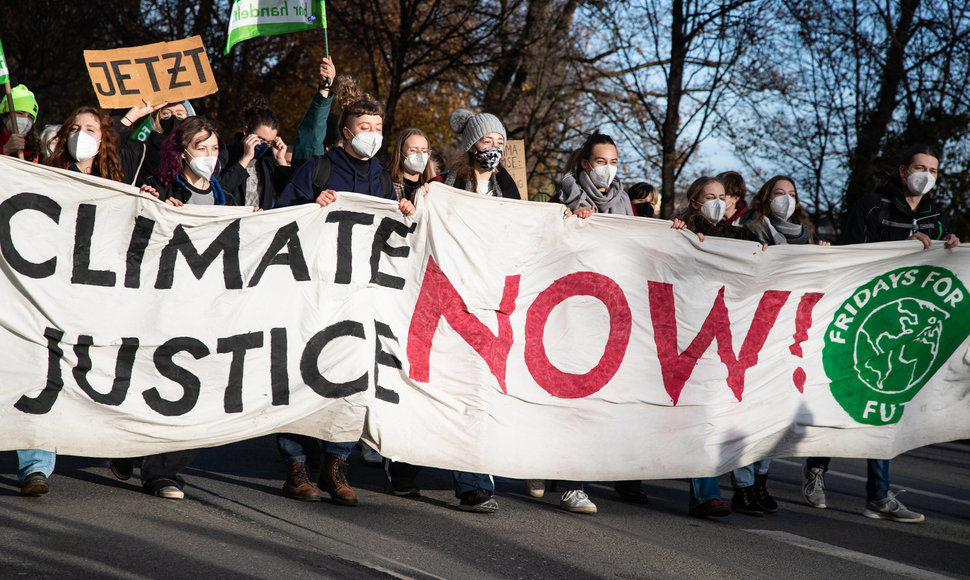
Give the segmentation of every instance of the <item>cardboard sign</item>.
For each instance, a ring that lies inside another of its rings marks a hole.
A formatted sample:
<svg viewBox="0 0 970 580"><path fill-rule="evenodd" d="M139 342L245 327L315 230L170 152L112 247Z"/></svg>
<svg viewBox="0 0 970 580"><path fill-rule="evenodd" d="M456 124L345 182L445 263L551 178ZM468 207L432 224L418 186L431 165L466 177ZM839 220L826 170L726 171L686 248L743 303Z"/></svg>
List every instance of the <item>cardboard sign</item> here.
<svg viewBox="0 0 970 580"><path fill-rule="evenodd" d="M521 199L528 200L529 196L528 194L526 161L524 140L508 140L505 145L503 156L504 165L514 180L518 188Z"/></svg>
<svg viewBox="0 0 970 580"><path fill-rule="evenodd" d="M98 51L83 51L86 65L101 107L111 109L142 106L144 100L154 104L179 101L200 97L214 93L218 90L208 58L200 35L178 41L158 43L137 47Z"/></svg>

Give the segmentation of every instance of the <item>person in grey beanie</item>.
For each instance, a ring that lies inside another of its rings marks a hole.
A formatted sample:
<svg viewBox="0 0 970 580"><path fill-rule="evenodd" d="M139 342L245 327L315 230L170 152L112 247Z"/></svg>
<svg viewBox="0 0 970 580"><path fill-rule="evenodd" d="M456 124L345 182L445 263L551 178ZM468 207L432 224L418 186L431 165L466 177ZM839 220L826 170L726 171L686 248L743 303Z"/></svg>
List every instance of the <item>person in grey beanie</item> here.
<svg viewBox="0 0 970 580"><path fill-rule="evenodd" d="M506 131L500 120L492 114L486 113L475 114L468 109L458 109L451 114L450 127L460 136L461 152L453 162L451 170L439 179L447 185L468 191L496 197L520 199L519 190L511 176L501 163L506 139Z"/></svg>

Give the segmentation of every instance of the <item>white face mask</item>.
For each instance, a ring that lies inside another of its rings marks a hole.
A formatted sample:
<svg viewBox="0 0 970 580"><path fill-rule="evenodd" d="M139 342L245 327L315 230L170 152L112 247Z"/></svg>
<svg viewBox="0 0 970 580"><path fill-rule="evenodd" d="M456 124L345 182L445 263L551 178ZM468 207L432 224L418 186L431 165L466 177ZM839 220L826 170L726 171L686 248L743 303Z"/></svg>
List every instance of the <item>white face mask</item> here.
<svg viewBox="0 0 970 580"><path fill-rule="evenodd" d="M774 215L781 220L787 220L794 212L796 208L796 200L791 196L786 194L784 195L780 195L772 199L770 203L771 209Z"/></svg>
<svg viewBox="0 0 970 580"><path fill-rule="evenodd" d="M99 152L99 142L86 132L79 130L68 137L66 144L67 152L78 162L84 162L94 157Z"/></svg>
<svg viewBox="0 0 970 580"><path fill-rule="evenodd" d="M923 195L929 192L935 185L936 177L928 172L915 172L906 177L906 185L910 192L915 195Z"/></svg>
<svg viewBox="0 0 970 580"><path fill-rule="evenodd" d="M404 167L409 173L416 174L421 174L426 168L429 158L429 153L414 153L416 154L407 155L403 162Z"/></svg>
<svg viewBox="0 0 970 580"><path fill-rule="evenodd" d="M700 210L705 217L713 223L719 223L724 216L726 211L726 203L721 199L712 199L702 204Z"/></svg>
<svg viewBox="0 0 970 580"><path fill-rule="evenodd" d="M371 158L380 150L382 143L382 134L375 132L360 132L354 136L351 142L351 146L356 154L363 158Z"/></svg>
<svg viewBox="0 0 970 580"><path fill-rule="evenodd" d="M33 127L33 122L30 118L18 116L17 115L16 120L17 126L15 131L10 126L9 119L5 119L5 123L9 131L16 134L25 134ZM5 113L4 115L6 118L9 114Z"/></svg>
<svg viewBox="0 0 970 580"><path fill-rule="evenodd" d="M218 162L218 156L193 157L186 149L186 153L190 158L188 162L189 167L195 174L204 179L209 180L214 172Z"/></svg>
<svg viewBox="0 0 970 580"><path fill-rule="evenodd" d="M594 167L589 173L590 179L595 187L605 189L611 184L617 172L617 167L609 164Z"/></svg>

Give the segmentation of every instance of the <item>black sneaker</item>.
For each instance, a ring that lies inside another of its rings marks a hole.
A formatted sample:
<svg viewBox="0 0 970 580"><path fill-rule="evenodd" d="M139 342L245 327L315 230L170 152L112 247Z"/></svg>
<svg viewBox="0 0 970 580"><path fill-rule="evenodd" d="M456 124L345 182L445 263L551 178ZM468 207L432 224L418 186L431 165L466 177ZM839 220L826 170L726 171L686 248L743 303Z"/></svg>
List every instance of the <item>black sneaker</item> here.
<svg viewBox="0 0 970 580"><path fill-rule="evenodd" d="M751 486L740 488L734 488L735 493L732 499L731 508L734 512L755 516L763 516L764 512L758 503L755 493L755 486Z"/></svg>
<svg viewBox="0 0 970 580"><path fill-rule="evenodd" d="M492 496L492 492L482 489L476 489L476 490L462 494L460 498L459 510L480 513L493 513L498 509L498 505L496 501Z"/></svg>
<svg viewBox="0 0 970 580"><path fill-rule="evenodd" d="M755 474L754 493L758 504L763 511L769 513L774 513L778 511L779 507L777 503L767 490L767 474L761 475Z"/></svg>
<svg viewBox="0 0 970 580"><path fill-rule="evenodd" d="M420 497L420 489L415 484L413 480L405 480L395 480L388 485L390 493L396 496L401 497L417 498Z"/></svg>
<svg viewBox="0 0 970 580"><path fill-rule="evenodd" d="M47 476L40 472L36 472L26 476L22 483L20 492L22 496L37 497L46 494L51 490Z"/></svg>
<svg viewBox="0 0 970 580"><path fill-rule="evenodd" d="M120 480L126 480L130 479L133 473L133 460L129 458L122 459L109 459L109 467L113 475Z"/></svg>

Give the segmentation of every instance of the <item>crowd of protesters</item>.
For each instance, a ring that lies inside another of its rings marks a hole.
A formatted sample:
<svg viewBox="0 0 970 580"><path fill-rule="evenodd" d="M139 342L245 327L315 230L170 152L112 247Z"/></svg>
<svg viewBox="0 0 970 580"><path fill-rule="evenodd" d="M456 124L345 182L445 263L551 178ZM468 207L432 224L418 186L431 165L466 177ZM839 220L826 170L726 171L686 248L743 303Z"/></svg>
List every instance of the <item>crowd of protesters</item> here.
<svg viewBox="0 0 970 580"><path fill-rule="evenodd" d="M407 128L399 133L385 165L378 158L383 145L383 105L347 77L337 80L333 61L322 59L319 84L290 148L279 138L280 121L264 99L256 98L244 114L243 126L227 146L215 122L196 113L191 102L144 104L115 117L95 106L81 106L60 123L35 131L41 108L28 88L20 84L0 105L2 154L133 185L175 207L187 204L249 206L258 211L301 204L330 205L343 190L397 201L403 215L411 215L431 180L485 196L520 199L520 191L502 162L507 136L503 122L493 115L460 109L451 113L450 124L459 144L458 153L448 164L421 128ZM695 233L702 242L708 236L750 240L768 246L783 244L829 244L820 239L799 197L795 178L779 174L765 182L752 197L740 173L727 172L694 180L670 227ZM958 244L945 216L930 198L941 158L931 147L916 144L900 158L897 173L850 209L844 237L847 244L915 239L928 247L936 240L951 248ZM661 199L656 187L642 181L627 188L618 177L619 151L611 136L595 132L587 137L565 165L557 193L549 200L566 206L567 219L585 219L596 213L658 217ZM279 434L276 443L287 468L281 495L297 501L320 502L322 489L335 505L354 506L359 502L348 477L348 459L358 441L321 441L303 435ZM717 477L690 479L689 514L696 517L725 516L733 512L755 515L779 511L767 487L770 459L736 469L730 475L734 493L730 503L722 499ZM140 458L142 486L147 493L166 499L182 499L184 482L179 473L196 457L194 449ZM865 516L903 522L920 522L924 516L906 508L890 489L889 460L869 459ZM23 496L48 494L56 453L37 449L18 451L18 475ZM488 513L498 510L493 479L488 474L452 472L461 510ZM417 497L420 467L384 459L388 491L398 496ZM809 458L804 466L802 492L808 505L826 508L824 477L830 458ZM553 486L562 493L559 506L574 513L596 513L596 506L585 493L581 482L557 482ZM629 502L648 503L639 480L615 483L619 497ZM110 460L111 471L121 479L131 478L136 461L128 457ZM526 490L536 498L546 493L545 480L526 480ZM132 132L147 118L151 131L144 141L132 138ZM317 485L310 478L309 466L321 467Z"/></svg>

